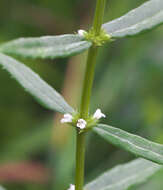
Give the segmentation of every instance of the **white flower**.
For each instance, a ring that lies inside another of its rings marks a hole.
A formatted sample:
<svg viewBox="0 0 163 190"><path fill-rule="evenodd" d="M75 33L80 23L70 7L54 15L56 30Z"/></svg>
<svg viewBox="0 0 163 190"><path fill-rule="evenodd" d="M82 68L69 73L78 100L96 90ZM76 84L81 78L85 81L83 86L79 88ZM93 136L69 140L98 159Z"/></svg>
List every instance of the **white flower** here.
<svg viewBox="0 0 163 190"><path fill-rule="evenodd" d="M71 123L73 118L71 114L67 113L68 114L64 114L64 116L61 120L61 123Z"/></svg>
<svg viewBox="0 0 163 190"><path fill-rule="evenodd" d="M78 30L78 35L82 37L85 37L83 36L87 33L86 32L85 30Z"/></svg>
<svg viewBox="0 0 163 190"><path fill-rule="evenodd" d="M77 123L77 127L81 129L84 129L86 127L87 123L84 119L79 119Z"/></svg>
<svg viewBox="0 0 163 190"><path fill-rule="evenodd" d="M93 116L93 118L98 120L99 119L103 117L105 118L106 117L105 114L102 113L100 109L97 109Z"/></svg>
<svg viewBox="0 0 163 190"><path fill-rule="evenodd" d="M70 188L67 190L75 190L75 185L70 184Z"/></svg>

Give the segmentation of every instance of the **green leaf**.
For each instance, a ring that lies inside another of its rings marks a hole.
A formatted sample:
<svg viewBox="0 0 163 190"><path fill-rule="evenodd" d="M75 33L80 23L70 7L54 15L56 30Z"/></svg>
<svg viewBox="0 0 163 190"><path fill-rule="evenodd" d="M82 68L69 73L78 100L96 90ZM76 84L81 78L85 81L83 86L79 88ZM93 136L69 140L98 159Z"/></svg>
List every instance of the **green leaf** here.
<svg viewBox="0 0 163 190"><path fill-rule="evenodd" d="M7 43L1 45L0 47L0 51L7 54L25 57L26 58L50 58L50 59L62 57L66 57L78 54L86 50L91 46L91 42L85 41L79 35L67 34L68 35L52 36L37 37L29 38L23 38L17 39Z"/></svg>
<svg viewBox="0 0 163 190"><path fill-rule="evenodd" d="M102 137L109 142L130 152L136 155L160 164L163 164L163 145L159 144L153 142L136 135L131 134L118 128L113 127L106 125L101 124L97 125L93 130Z"/></svg>
<svg viewBox="0 0 163 190"><path fill-rule="evenodd" d="M44 81L35 73L29 68L23 64L14 59L10 57L0 53L0 65L2 65L4 69L8 71L26 90L27 91L32 95L43 105L47 108L53 110L63 113L71 113L74 111L73 110L66 102L62 96L51 87Z"/></svg>
<svg viewBox="0 0 163 190"><path fill-rule="evenodd" d="M85 186L85 190L125 190L134 184L139 184L144 182L155 173L163 167L159 165L147 160L143 159L136 159L136 160L129 162L129 163L117 166L110 170L106 172L96 179Z"/></svg>
<svg viewBox="0 0 163 190"><path fill-rule="evenodd" d="M141 32L151 29L154 27L163 23L163 1L161 0L152 0L148 1L141 6L131 11L125 15L121 17L110 22L106 23L103 25L103 29L108 33L114 38L120 38L128 36L132 36L140 33Z"/></svg>
<svg viewBox="0 0 163 190"><path fill-rule="evenodd" d="M160 169L153 177L152 175L152 179L143 184L137 184L132 186L127 190L162 190L163 184L163 179L162 181L163 177L163 169Z"/></svg>

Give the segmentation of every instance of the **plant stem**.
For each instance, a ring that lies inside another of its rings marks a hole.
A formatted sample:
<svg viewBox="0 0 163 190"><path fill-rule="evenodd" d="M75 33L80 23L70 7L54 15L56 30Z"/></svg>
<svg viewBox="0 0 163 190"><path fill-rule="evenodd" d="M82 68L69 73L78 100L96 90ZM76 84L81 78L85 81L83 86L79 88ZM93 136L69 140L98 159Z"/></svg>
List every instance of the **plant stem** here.
<svg viewBox="0 0 163 190"><path fill-rule="evenodd" d="M89 114L90 100L92 87L94 78L94 74L96 62L97 55L98 49L98 47L96 47L92 46L89 50L88 55L86 68L83 87L83 92L81 102L81 106L80 110L81 116L82 118L87 119L87 118Z"/></svg>
<svg viewBox="0 0 163 190"><path fill-rule="evenodd" d="M104 13L105 8L106 0L97 0L95 14L94 18L93 27L94 30L96 35L98 36L100 32L103 21Z"/></svg>
<svg viewBox="0 0 163 190"><path fill-rule="evenodd" d="M93 45L92 46L89 50L88 54L87 63L84 79L82 94L81 100L80 111L80 117L84 119L87 119L89 115L89 111L91 94L93 84L95 68L98 50L98 47ZM75 186L75 190L83 190L84 178L84 172L85 152L85 138L86 134L84 133L78 133L78 130L77 133L77 137L76 156L76 167ZM96 37L97 36L101 33L100 32L103 20L104 11L105 5L105 1L107 0L97 0L95 13L93 25L93 29Z"/></svg>
<svg viewBox="0 0 163 190"><path fill-rule="evenodd" d="M84 169L85 153L85 133L80 133L82 134L77 133L77 138L76 153L76 171L75 186L75 190L81 190L83 189L84 179Z"/></svg>

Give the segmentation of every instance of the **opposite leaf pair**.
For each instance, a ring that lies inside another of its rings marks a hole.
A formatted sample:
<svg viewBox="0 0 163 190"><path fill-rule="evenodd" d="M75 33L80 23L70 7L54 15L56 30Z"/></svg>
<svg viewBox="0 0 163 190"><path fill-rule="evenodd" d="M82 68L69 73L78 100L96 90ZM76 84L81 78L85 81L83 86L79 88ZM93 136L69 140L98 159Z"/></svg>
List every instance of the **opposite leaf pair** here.
<svg viewBox="0 0 163 190"><path fill-rule="evenodd" d="M15 55L30 58L49 58L66 57L78 54L88 49L92 46L92 41L86 40L79 35L67 34L68 35L56 36L52 36L37 38L24 38L6 43L0 46L0 64L32 95L43 105L47 108L64 114L67 113L71 114L74 113L74 109L70 106L67 103L61 95L52 88L35 73L29 68L18 61L4 54ZM163 0L151 0L122 17L103 25L103 29L113 38L120 38L128 36L132 36L144 31L152 28L162 23L163 23ZM162 167L145 160L141 159L132 162L129 164L119 167L110 171L110 174L107 173L103 176L84 187L89 190L118 190L116 189L122 190L126 189L133 184L141 182ZM94 127L93 131L94 131L111 143L141 157L151 160L158 163L163 164L163 146L147 140L135 135L133 135L124 131L110 126L99 124ZM112 183L107 184L107 180L103 179L106 177L112 179ZM139 169L142 173L135 175L139 166ZM120 175L123 170L124 175ZM98 183L100 186L98 189ZM118 181L119 176L119 183Z"/></svg>
<svg viewBox="0 0 163 190"><path fill-rule="evenodd" d="M14 77L33 95L43 103L46 104L46 107L55 110L59 111L62 113L67 113L67 112L71 113L74 111L57 92L50 87L44 82L40 78L39 76L34 73L28 68L12 58L2 54L0 54L0 64L3 65L6 70L13 74ZM163 146L149 141L135 135L130 134L120 129L100 124L93 129L97 134L103 137L111 143L121 147L128 151L129 151L137 155L156 162L163 164ZM135 168L141 166L140 170L142 173L142 166L145 165L146 169L143 169L142 175L135 175L136 173L131 174L127 175L122 175L122 179L121 182L117 182L117 176L115 176L115 182L102 185L107 187L102 189L108 190L115 190L120 187L124 190L130 185L143 181L150 176L159 169L162 167L146 160L140 159L142 161L132 161L135 162ZM85 189L93 190L97 187L96 180L95 181L87 185ZM127 168L123 172L127 172L134 171L132 165L132 170L128 169L128 164L123 168ZM103 178L108 177L106 173L105 175L100 177L97 182L102 180ZM114 170L117 171L117 175L121 173L121 170ZM112 174L112 169L108 174L108 176L111 171ZM53 96L50 95L52 92ZM106 182L109 180L105 180Z"/></svg>
<svg viewBox="0 0 163 190"><path fill-rule="evenodd" d="M89 48L93 43L84 40L81 36L77 35L62 35L64 36L59 36L35 38L25 38L13 41L0 46L0 51L6 53L28 57L33 58L48 58L63 57L73 55L85 50ZM64 114L66 113L70 114L74 113L74 109L70 106L67 103L62 96L51 87L29 68L23 64L16 60L4 54L0 53L0 64L5 69L30 93L43 105L47 108L53 110L57 111ZM155 26L163 22L162 14L163 14L163 0L151 0L144 4L140 7L130 12L124 16L109 23L103 25L103 29L104 29L114 38L119 37L123 37L129 35L133 35L136 34L130 31L137 31L137 33L150 28L150 26ZM110 142L127 150L135 154L158 163L163 164L163 146L149 141L137 136L132 135L119 129L108 126L98 125L97 128L94 128L94 131L101 135ZM150 21L151 25L147 25Z"/></svg>
<svg viewBox="0 0 163 190"><path fill-rule="evenodd" d="M0 52L12 55L15 55L28 58L48 58L52 59L60 57L66 57L78 54L86 50L92 46L92 42L86 40L82 37L83 33L82 31L82 35L78 35L70 34L58 36L49 36L37 38L23 38L6 43L0 46ZM149 0L141 6L131 11L125 15L119 18L107 23L103 24L102 28L110 37L114 39L119 38L123 38L127 36L133 36L145 31L153 28L163 23L163 0Z"/></svg>

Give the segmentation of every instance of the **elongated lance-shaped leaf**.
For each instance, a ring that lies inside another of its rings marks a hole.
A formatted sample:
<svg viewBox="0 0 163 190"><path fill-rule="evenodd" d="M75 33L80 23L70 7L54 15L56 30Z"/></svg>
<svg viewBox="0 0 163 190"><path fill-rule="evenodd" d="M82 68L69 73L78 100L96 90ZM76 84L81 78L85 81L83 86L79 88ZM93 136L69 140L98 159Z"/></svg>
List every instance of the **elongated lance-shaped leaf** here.
<svg viewBox="0 0 163 190"><path fill-rule="evenodd" d="M118 128L112 127L108 125L100 124L98 124L93 130L102 137L109 142L130 152L136 155L160 164L163 164L163 145L153 142L139 136L131 134Z"/></svg>
<svg viewBox="0 0 163 190"><path fill-rule="evenodd" d="M121 17L110 22L106 23L103 25L103 29L108 33L114 38L120 38L128 36L132 36L140 33L141 32L151 29L154 27L163 23L163 0L150 0L148 1L139 7L131 11L125 15Z"/></svg>
<svg viewBox="0 0 163 190"><path fill-rule="evenodd" d="M14 59L10 57L0 53L0 65L2 65L4 69L8 71L27 91L32 95L43 105L47 108L53 110L63 113L71 113L74 111L73 110L66 102L62 96L51 87L44 81L35 73L29 68L23 64Z"/></svg>
<svg viewBox="0 0 163 190"><path fill-rule="evenodd" d="M5 43L0 46L0 51L7 54L21 56L27 58L50 58L50 59L62 57L66 57L78 54L86 50L91 46L91 42L85 41L79 35L67 34L68 35L50 36L39 37L27 38L22 38L11 41L12 42Z"/></svg>
<svg viewBox="0 0 163 190"><path fill-rule="evenodd" d="M125 164L120 165L106 172L96 179L85 186L85 190L126 190L131 186L135 184L139 184L144 182L155 173L163 167L159 165L150 161L143 159L140 158Z"/></svg>

